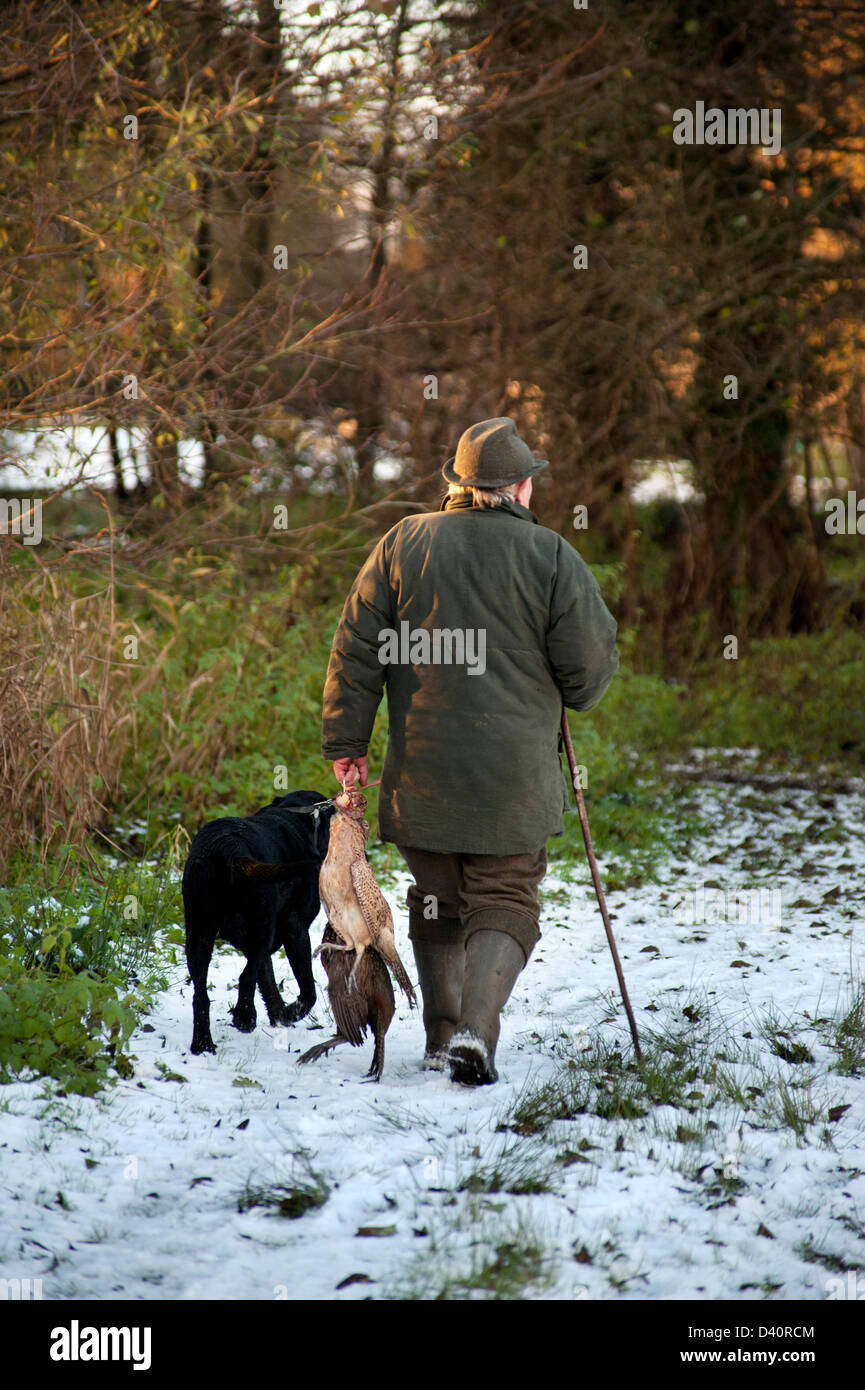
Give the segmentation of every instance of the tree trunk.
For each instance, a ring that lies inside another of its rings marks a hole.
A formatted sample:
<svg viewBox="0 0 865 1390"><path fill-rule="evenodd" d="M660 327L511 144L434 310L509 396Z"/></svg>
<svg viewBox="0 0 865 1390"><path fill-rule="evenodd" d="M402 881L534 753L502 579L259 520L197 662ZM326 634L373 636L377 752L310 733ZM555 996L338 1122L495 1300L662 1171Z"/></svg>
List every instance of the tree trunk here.
<svg viewBox="0 0 865 1390"><path fill-rule="evenodd" d="M380 148L372 166L373 178L369 227L370 263L360 291L373 295L379 287L386 268L385 235L388 218L391 212L390 183L392 172L396 116L399 102L400 52L408 17L408 0L401 0L394 20L390 43L386 101L382 119ZM368 500L374 489L374 463L384 408L386 378L381 367L381 353L375 352L361 369L354 392L354 412L358 421L357 441L358 491L361 500Z"/></svg>

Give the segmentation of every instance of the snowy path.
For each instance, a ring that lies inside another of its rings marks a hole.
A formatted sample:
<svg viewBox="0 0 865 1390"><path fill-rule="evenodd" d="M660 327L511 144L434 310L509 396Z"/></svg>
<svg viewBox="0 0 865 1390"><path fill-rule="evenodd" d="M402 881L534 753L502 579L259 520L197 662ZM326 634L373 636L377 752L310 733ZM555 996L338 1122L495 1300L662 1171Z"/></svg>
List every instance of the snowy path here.
<svg viewBox="0 0 865 1390"><path fill-rule="evenodd" d="M852 979L864 974L865 795L815 799L799 792L754 795L726 788L682 791L717 824L711 840L684 845L659 884L608 895L639 1026L696 1039L695 1073L673 1105L649 1105L635 1118L603 1118L590 1110L526 1134L497 1128L526 1089L555 1076L585 1047L628 1040L602 925L585 875L572 887L548 878L542 940L506 1011L499 1053L500 1085L471 1092L419 1068L423 1028L399 996L381 1085L362 1084L372 1047L340 1050L309 1068L294 1061L331 1023L323 989L313 1015L291 1030L269 1029L261 1005L255 1034L236 1034L226 1018L241 960L228 950L215 957L210 976L216 1057L190 1056L191 994L182 969L133 1043L135 1075L98 1099L40 1100L40 1085L20 1082L0 1089L0 1278L41 1278L44 1298L233 1299L479 1296L612 1299L826 1298L851 1276L865 1290L865 1078L838 1074L827 1019L842 1015ZM237 1210L245 1188L291 1182L309 1164L330 1189L324 1204L292 1220L261 1207ZM774 888L781 900L764 897L763 921L739 924L730 896L718 922L681 921L700 882L726 890ZM778 1116L785 1091L798 1104L815 1108L801 1138ZM389 893L408 964L402 889ZM814 1061L785 1061L772 1047L777 1046L802 1049ZM713 1065L728 1075L725 1095L711 1079Z"/></svg>

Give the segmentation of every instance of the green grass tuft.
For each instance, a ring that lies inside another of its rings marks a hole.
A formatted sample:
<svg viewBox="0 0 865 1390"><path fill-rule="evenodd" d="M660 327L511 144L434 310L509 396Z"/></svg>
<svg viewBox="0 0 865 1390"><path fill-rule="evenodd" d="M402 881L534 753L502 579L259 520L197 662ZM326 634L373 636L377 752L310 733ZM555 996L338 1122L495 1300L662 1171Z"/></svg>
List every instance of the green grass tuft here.
<svg viewBox="0 0 865 1390"><path fill-rule="evenodd" d="M311 1165L309 1155L304 1152L298 1155L292 1173L287 1179L265 1184L249 1179L237 1199L237 1209L240 1214L256 1208L263 1208L281 1217L294 1220L324 1205L329 1198L330 1188L323 1178Z"/></svg>

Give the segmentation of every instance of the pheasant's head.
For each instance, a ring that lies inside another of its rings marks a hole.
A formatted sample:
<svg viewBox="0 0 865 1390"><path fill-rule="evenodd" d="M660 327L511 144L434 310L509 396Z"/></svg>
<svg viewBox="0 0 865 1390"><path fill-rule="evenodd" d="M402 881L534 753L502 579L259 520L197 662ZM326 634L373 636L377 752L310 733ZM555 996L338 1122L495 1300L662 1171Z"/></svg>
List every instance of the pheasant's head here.
<svg viewBox="0 0 865 1390"><path fill-rule="evenodd" d="M334 799L334 807L356 820L363 820L367 805L367 800L356 786L347 788Z"/></svg>

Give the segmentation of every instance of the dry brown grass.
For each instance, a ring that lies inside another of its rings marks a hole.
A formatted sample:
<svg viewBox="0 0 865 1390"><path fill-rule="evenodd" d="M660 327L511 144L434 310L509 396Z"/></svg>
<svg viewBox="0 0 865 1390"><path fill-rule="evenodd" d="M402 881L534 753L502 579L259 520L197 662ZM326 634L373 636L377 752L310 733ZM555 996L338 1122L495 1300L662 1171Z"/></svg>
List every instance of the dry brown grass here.
<svg viewBox="0 0 865 1390"><path fill-rule="evenodd" d="M107 537L112 550L106 581L85 596L73 596L63 578L33 556L35 568L25 579L20 569L0 563L0 870L5 870L15 853L37 848L44 857L61 841L81 846L89 829L104 822L108 806L117 798L120 763L130 720L129 671L122 657L116 614L112 530Z"/></svg>
<svg viewBox="0 0 865 1390"><path fill-rule="evenodd" d="M205 519L195 530L196 548L190 551L190 521L180 528L173 517L149 529L127 525L115 555L114 521L107 500L95 492L105 510L108 525L79 542L60 526L27 554L15 553L15 537L0 538L0 875L19 852L47 857L88 848L88 833L96 827L110 838L117 816L147 815L153 797L160 804L169 788L181 798L186 821L198 822L225 788L221 770L254 749L263 749L264 780L242 772L234 791L253 805L271 790L270 764L285 753L297 764L316 740L306 737L318 718L302 703L275 745L272 666L293 671L309 652L294 641L292 661L285 653L286 638L308 608L306 587L315 582L316 603L321 604L316 553L305 550L311 530L330 547L344 547L344 533L317 524L293 531L291 555L299 562L286 569L287 535L280 533L278 546L263 543L256 527L234 517L234 535L213 536ZM235 564L268 580L248 585L248 602L238 603L230 594ZM213 596L213 626L200 619L209 597L202 593L202 579L226 591ZM134 636L139 648L130 654L125 645ZM200 545L204 530L209 543L205 554Z"/></svg>

